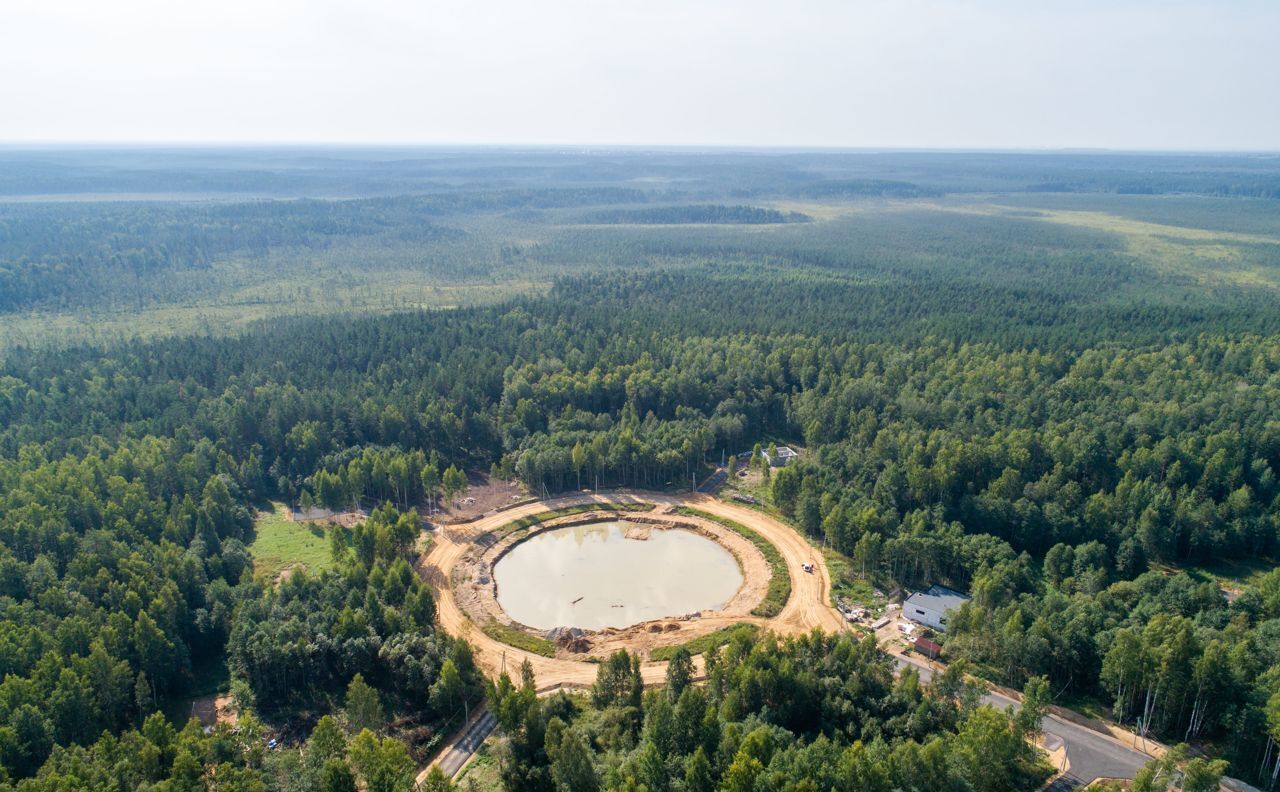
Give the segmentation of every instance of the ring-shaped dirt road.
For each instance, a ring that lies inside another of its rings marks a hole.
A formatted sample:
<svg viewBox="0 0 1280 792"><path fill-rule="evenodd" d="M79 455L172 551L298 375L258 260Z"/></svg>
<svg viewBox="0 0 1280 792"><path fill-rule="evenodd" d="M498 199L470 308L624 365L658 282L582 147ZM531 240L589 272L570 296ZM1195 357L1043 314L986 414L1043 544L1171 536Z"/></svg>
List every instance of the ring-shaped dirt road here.
<svg viewBox="0 0 1280 792"><path fill-rule="evenodd" d="M831 633L845 629L845 621L830 603L831 581L823 556L794 530L762 513L701 494L671 495L634 491L604 493L579 493L524 504L462 524L449 525L435 532L433 544L419 560L419 571L432 587L437 605L437 620L443 630L472 644L478 665L490 676L496 676L504 664L513 677L526 659L532 665L539 691L589 686L595 681L599 664L580 660L551 658L514 647L488 636L464 614L456 601L451 583L453 569L474 546L475 538L527 516L576 505L599 503L645 503L661 506L688 507L738 522L753 530L780 550L792 582L791 594L782 610L772 618L750 617L732 619L733 623L748 622L782 635L805 633L816 628ZM666 673L666 662L645 661L640 668L646 685L661 683ZM804 572L804 564L813 564L813 572Z"/></svg>

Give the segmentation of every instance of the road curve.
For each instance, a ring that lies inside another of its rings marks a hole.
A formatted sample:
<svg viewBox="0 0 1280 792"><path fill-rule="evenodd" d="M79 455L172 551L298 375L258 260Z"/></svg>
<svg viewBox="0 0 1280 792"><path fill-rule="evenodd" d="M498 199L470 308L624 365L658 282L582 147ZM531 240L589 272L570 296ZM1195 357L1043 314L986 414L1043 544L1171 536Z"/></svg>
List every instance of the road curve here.
<svg viewBox="0 0 1280 792"><path fill-rule="evenodd" d="M1067 789L1085 785L1098 778L1132 778L1151 757L1113 737L1050 714L1043 720L1044 733L1059 738L1064 742L1070 770L1069 775L1055 784L1054 789ZM1010 707L1019 708L1019 702L994 690L988 690L982 698L982 702L1002 711ZM891 655L900 667L910 665L918 672L922 681L929 682L934 672L932 668L912 658L897 654Z"/></svg>
<svg viewBox="0 0 1280 792"><path fill-rule="evenodd" d="M615 492L572 495L529 503L469 522L437 530L431 547L418 563L419 573L432 585L436 599L439 625L448 632L471 643L481 669L494 676L505 666L514 675L524 661L531 663L540 691L563 687L587 687L594 682L599 664L541 656L503 643L484 634L462 611L455 600L450 582L452 570L479 536L526 516L574 505L597 503L650 503L661 506L687 506L746 525L780 549L792 580L792 593L780 614L772 619L736 619L732 622L752 621L778 633L795 634L819 628L832 633L844 628L842 617L830 604L831 579L822 557L796 531L756 511L732 505L703 494L669 495L650 493ZM660 683L665 676L666 662L642 662L641 671L646 684ZM806 562L815 565L812 574L802 571Z"/></svg>

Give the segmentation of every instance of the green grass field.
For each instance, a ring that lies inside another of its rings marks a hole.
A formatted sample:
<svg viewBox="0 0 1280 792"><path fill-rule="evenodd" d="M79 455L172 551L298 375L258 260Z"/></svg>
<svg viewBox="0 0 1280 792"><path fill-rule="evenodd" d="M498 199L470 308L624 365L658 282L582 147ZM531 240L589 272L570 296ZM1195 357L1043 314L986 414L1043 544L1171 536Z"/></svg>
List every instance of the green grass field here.
<svg viewBox="0 0 1280 792"><path fill-rule="evenodd" d="M883 598L877 599L875 595L875 588L872 582L858 576L849 559L832 549L823 547L822 552L832 581L831 604L838 607L841 598L866 608L875 616L882 615L886 603Z"/></svg>
<svg viewBox="0 0 1280 792"><path fill-rule="evenodd" d="M310 524L292 522L286 518L286 505L272 501L272 512L261 514L255 523L255 539L248 548L253 557L255 575L274 581L284 569L297 564L312 573L316 573L332 565L327 538L320 527Z"/></svg>
<svg viewBox="0 0 1280 792"><path fill-rule="evenodd" d="M1238 589L1258 584L1261 578L1274 567L1266 559L1223 559L1215 563L1194 565L1177 566L1152 562L1151 569L1172 575L1181 572L1185 572L1198 582L1211 582L1223 588Z"/></svg>
<svg viewBox="0 0 1280 792"><path fill-rule="evenodd" d="M481 630L487 635L495 640L517 648L547 657L555 657L556 647L552 642L544 638L527 633L519 629L490 620L481 626Z"/></svg>
<svg viewBox="0 0 1280 792"><path fill-rule="evenodd" d="M503 788L498 761L492 750L493 743L497 738L491 737L480 746L476 753L476 758L464 768L461 775L455 783L457 788L463 792L501 792Z"/></svg>
<svg viewBox="0 0 1280 792"><path fill-rule="evenodd" d="M1044 222L1077 227L1117 235L1132 258L1158 273L1203 286L1223 286L1280 288L1280 273L1276 266L1280 259L1280 237L1273 228L1263 228L1253 233L1207 229L1165 222L1152 222L1105 211L1077 209L1046 208L1029 215L1016 214L1018 210L983 201L936 206L954 212L1027 217ZM1031 200L1023 196L1018 205L1025 207ZM1194 215L1182 218L1182 222L1194 222Z"/></svg>

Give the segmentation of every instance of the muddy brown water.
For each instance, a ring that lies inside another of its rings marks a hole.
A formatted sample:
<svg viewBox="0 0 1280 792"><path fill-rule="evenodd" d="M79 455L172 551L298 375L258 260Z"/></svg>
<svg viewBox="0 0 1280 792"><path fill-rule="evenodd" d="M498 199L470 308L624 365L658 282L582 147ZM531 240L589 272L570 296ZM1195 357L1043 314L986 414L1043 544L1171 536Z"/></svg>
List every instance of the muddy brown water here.
<svg viewBox="0 0 1280 792"><path fill-rule="evenodd" d="M587 629L620 628L646 621L719 608L730 600L744 581L734 555L714 541L695 532L679 529L653 530L647 540L627 539L625 524L609 522L551 530L520 543L498 561L494 569L498 602L511 618L530 627L543 630L561 626Z"/></svg>

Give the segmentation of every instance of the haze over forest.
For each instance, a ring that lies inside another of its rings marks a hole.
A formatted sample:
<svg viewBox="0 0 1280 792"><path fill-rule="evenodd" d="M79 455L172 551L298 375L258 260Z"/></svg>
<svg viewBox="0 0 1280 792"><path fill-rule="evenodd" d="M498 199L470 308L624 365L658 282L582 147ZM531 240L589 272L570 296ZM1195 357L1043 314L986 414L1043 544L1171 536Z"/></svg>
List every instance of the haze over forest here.
<svg viewBox="0 0 1280 792"><path fill-rule="evenodd" d="M932 0L787 3L220 3L215 6L52 0L7 8L0 37L0 417L0 792L828 792L990 792L1124 788L1144 792L1274 789L1280 769L1280 104L1274 100L1280 9L1270 2Z"/></svg>

